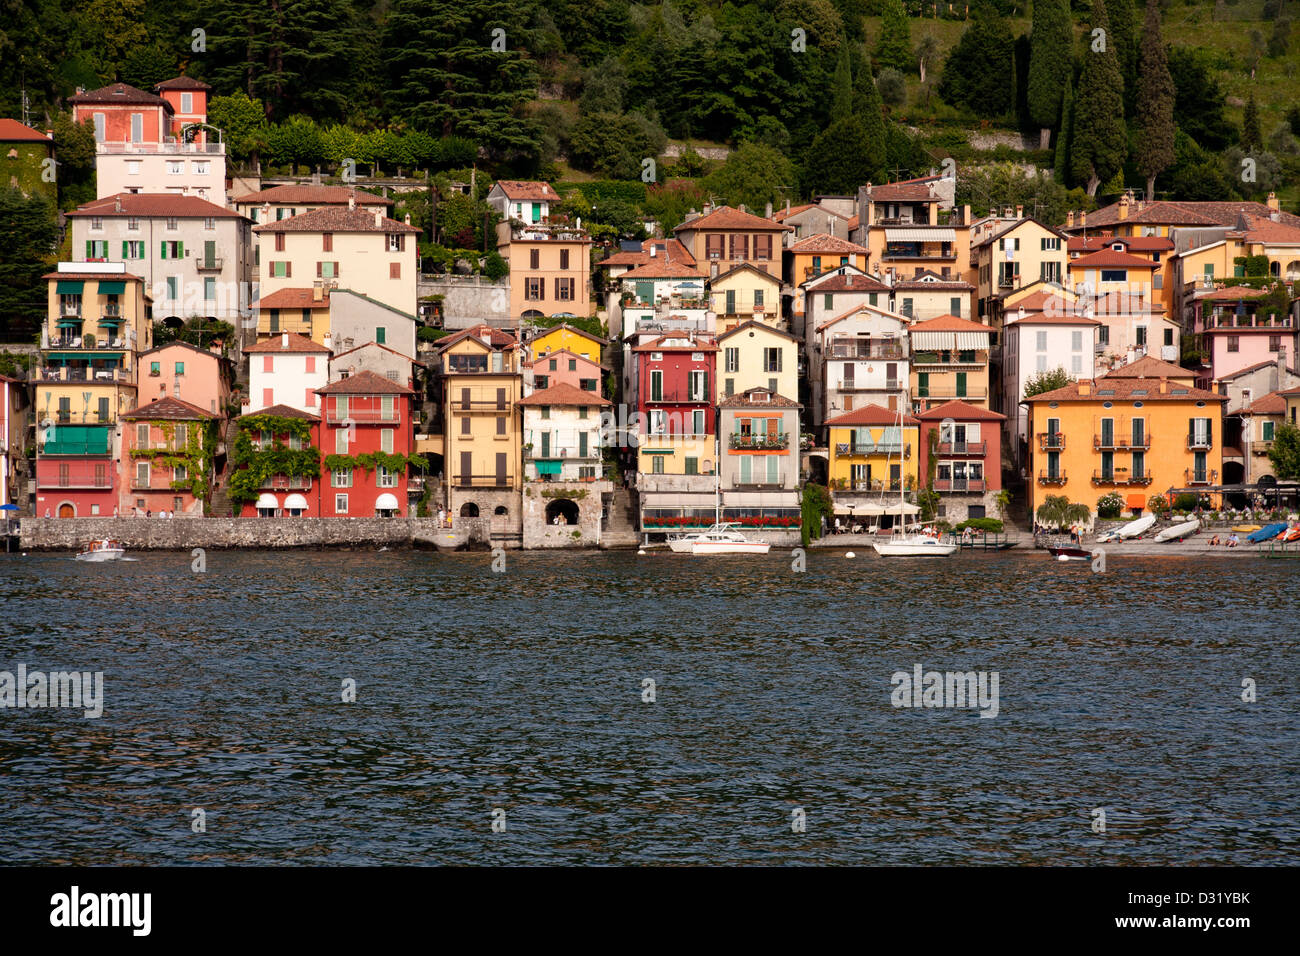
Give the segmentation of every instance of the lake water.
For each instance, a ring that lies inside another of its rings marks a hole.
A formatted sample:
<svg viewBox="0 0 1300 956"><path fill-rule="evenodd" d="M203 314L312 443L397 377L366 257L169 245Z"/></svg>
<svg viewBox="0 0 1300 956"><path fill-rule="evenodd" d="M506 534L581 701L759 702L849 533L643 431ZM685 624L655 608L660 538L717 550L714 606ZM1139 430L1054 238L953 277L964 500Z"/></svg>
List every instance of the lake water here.
<svg viewBox="0 0 1300 956"><path fill-rule="evenodd" d="M1105 574L1029 552L914 560L809 553L806 573L793 573L789 554L709 559L670 555L510 553L500 574L488 554L321 552L208 552L206 573L192 573L190 555L151 553L120 564L82 565L63 555L0 556L0 669L103 671L103 717L56 709L0 709L0 862L84 864L242 863L261 864L461 863L1294 864L1300 861L1300 604L1293 561L1111 557ZM998 710L893 707L892 674L922 670L998 672ZM1255 681L1257 701L1242 702L1244 678ZM356 702L341 701L346 678L356 681ZM504 810L505 832L492 832L494 808ZM792 832L795 809L803 809L807 832ZM194 809L203 809L206 832L193 833Z"/></svg>

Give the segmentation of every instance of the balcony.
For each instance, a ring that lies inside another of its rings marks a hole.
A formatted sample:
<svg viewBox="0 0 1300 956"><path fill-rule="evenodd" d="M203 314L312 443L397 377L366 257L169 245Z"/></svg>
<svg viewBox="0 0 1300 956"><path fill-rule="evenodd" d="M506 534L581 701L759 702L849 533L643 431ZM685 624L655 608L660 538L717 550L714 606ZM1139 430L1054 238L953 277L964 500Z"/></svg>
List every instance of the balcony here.
<svg viewBox="0 0 1300 956"><path fill-rule="evenodd" d="M1186 447L1189 450L1210 450L1213 446L1212 435L1206 434L1199 435L1194 433L1187 436Z"/></svg>
<svg viewBox="0 0 1300 956"><path fill-rule="evenodd" d="M99 154L153 154L160 155L183 154L208 155L225 155L225 143L194 143L172 142L156 143L98 142L95 150Z"/></svg>
<svg viewBox="0 0 1300 956"><path fill-rule="evenodd" d="M466 402L462 400L451 400L450 405L452 413L488 413L507 414L513 411L514 403L508 400L502 403L494 399L472 400Z"/></svg>
<svg viewBox="0 0 1300 956"><path fill-rule="evenodd" d="M121 308L120 304L109 303L104 305L102 311L103 318L121 318Z"/></svg>
<svg viewBox="0 0 1300 956"><path fill-rule="evenodd" d="M783 433L775 435L758 434L754 435L737 434L733 433L728 436L728 445L729 449L748 450L784 450L789 448L789 433Z"/></svg>
<svg viewBox="0 0 1300 956"><path fill-rule="evenodd" d="M1278 315L1237 315L1231 312L1215 312L1207 318L1205 326L1207 331L1244 329L1251 330L1279 330L1294 331L1296 327L1295 319L1290 314Z"/></svg>
<svg viewBox="0 0 1300 956"><path fill-rule="evenodd" d="M1273 446L1273 440L1262 440L1251 443L1251 452L1255 455L1268 455Z"/></svg>
<svg viewBox="0 0 1300 956"><path fill-rule="evenodd" d="M213 257L195 256L195 266L198 272L219 272L223 270L224 257Z"/></svg>
<svg viewBox="0 0 1300 956"><path fill-rule="evenodd" d="M349 409L345 413L331 407L326 413L326 421L332 424L345 424L349 422L360 424L401 424L400 408L395 406L392 410L386 413L381 409Z"/></svg>
<svg viewBox="0 0 1300 956"><path fill-rule="evenodd" d="M1092 477L1092 484L1097 485L1136 486L1146 486L1152 483L1153 478L1150 472L1130 474L1126 469L1115 469L1111 472L1094 471Z"/></svg>
<svg viewBox="0 0 1300 956"><path fill-rule="evenodd" d="M59 474L52 476L37 476L37 487L41 489L104 489L111 488L113 483L113 477L106 469L97 473L90 473L79 471Z"/></svg>
<svg viewBox="0 0 1300 956"><path fill-rule="evenodd" d="M514 478L509 475L487 474L471 474L467 475L457 474L452 479L453 486L459 488L508 489L514 487Z"/></svg>
<svg viewBox="0 0 1300 956"><path fill-rule="evenodd" d="M79 335L59 336L50 339L48 349L52 351L103 351L120 352L125 350L126 346L125 340L121 337L99 336L89 334L84 336Z"/></svg>
<svg viewBox="0 0 1300 956"><path fill-rule="evenodd" d="M899 361L906 360L908 355L906 347L895 343L878 343L832 343L828 359L835 359L874 360Z"/></svg>
<svg viewBox="0 0 1300 956"><path fill-rule="evenodd" d="M38 382L84 382L107 383L130 383L131 378L127 371L119 368L105 369L82 368L69 366L52 366L32 369L32 380Z"/></svg>
<svg viewBox="0 0 1300 956"><path fill-rule="evenodd" d="M937 445L937 454L941 456L971 456L982 457L986 454L987 442L983 441L971 442L941 442Z"/></svg>
<svg viewBox="0 0 1300 956"><path fill-rule="evenodd" d="M1064 471L1054 473L1046 472L1039 472L1037 480L1040 485L1061 486L1066 483L1066 475Z"/></svg>
<svg viewBox="0 0 1300 956"><path fill-rule="evenodd" d="M1037 437L1039 441L1040 450L1047 451L1059 451L1064 450L1066 441L1064 433L1057 432L1055 433L1039 433Z"/></svg>
<svg viewBox="0 0 1300 956"><path fill-rule="evenodd" d="M753 475L750 480L743 480L738 474L732 478L731 487L738 489L777 488L785 487L788 476L784 469L779 469L774 480L770 480L765 470L761 475Z"/></svg>
<svg viewBox="0 0 1300 956"><path fill-rule="evenodd" d="M836 454L852 456L857 455L900 455L904 458L909 458L911 453L910 443L887 442L867 443L847 442L849 443L836 443Z"/></svg>
<svg viewBox="0 0 1300 956"><path fill-rule="evenodd" d="M987 363L987 358L980 358L978 351L972 356L965 357L930 351L917 351L912 354L911 362L913 366L919 368L923 367L936 368L944 370L953 370L976 369L984 367Z"/></svg>
<svg viewBox="0 0 1300 956"><path fill-rule="evenodd" d="M967 386L964 390L960 390L954 386L946 388L928 386L923 389L918 387L914 395L915 399L923 399L949 401L954 400L987 400L989 392L987 388L976 386Z"/></svg>
<svg viewBox="0 0 1300 956"><path fill-rule="evenodd" d="M1217 478L1217 470L1203 471L1197 471L1194 469L1185 469L1185 486L1208 485L1213 483Z"/></svg>
<svg viewBox="0 0 1300 956"><path fill-rule="evenodd" d="M704 392L685 390L670 390L652 394L645 400L651 404L690 404L711 403L712 399Z"/></svg>
<svg viewBox="0 0 1300 956"><path fill-rule="evenodd" d="M987 482L981 478L953 478L951 479L936 479L934 483L934 491L941 493L982 493L987 490Z"/></svg>
<svg viewBox="0 0 1300 956"><path fill-rule="evenodd" d="M1109 436L1101 435L1094 435L1094 450L1117 450L1122 451L1134 449L1149 450L1151 443L1151 437L1148 433L1139 436L1129 437L1113 435Z"/></svg>
<svg viewBox="0 0 1300 956"><path fill-rule="evenodd" d="M309 490L312 486L312 479L307 476L291 477L279 475L270 478L260 486L260 490L283 491L296 491Z"/></svg>

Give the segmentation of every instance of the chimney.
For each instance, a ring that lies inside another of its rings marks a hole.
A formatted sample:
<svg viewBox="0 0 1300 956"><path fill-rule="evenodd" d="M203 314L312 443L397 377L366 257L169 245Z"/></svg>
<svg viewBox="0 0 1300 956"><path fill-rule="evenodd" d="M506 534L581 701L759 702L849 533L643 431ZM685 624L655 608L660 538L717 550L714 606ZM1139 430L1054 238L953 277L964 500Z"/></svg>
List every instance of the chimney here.
<svg viewBox="0 0 1300 956"><path fill-rule="evenodd" d="M314 171L311 176L311 183L313 186L317 186L321 185L321 176L319 171Z"/></svg>
<svg viewBox="0 0 1300 956"><path fill-rule="evenodd" d="M1086 228L1087 216L1087 211L1080 211L1079 216L1079 226L1082 228Z"/></svg>
<svg viewBox="0 0 1300 956"><path fill-rule="evenodd" d="M349 210L354 210L356 207L356 201L355 190L353 190L349 193L348 206Z"/></svg>
<svg viewBox="0 0 1300 956"><path fill-rule="evenodd" d="M972 222L971 208L969 204L967 204L962 206L962 224L969 226Z"/></svg>
<svg viewBox="0 0 1300 956"><path fill-rule="evenodd" d="M1117 205L1117 215L1119 220L1124 220L1128 218L1131 199L1131 193L1125 192L1120 198Z"/></svg>
<svg viewBox="0 0 1300 956"><path fill-rule="evenodd" d="M765 205L765 218L771 219L773 213L773 205L769 200Z"/></svg>
<svg viewBox="0 0 1300 956"><path fill-rule="evenodd" d="M791 208L791 201L788 196L785 203L785 211L788 216Z"/></svg>
<svg viewBox="0 0 1300 956"><path fill-rule="evenodd" d="M1073 210L1069 210L1067 214L1067 229L1074 227L1075 214Z"/></svg>
<svg viewBox="0 0 1300 956"><path fill-rule="evenodd" d="M1023 205L1017 204L1015 208L1016 219L1019 220L1023 218Z"/></svg>
<svg viewBox="0 0 1300 956"><path fill-rule="evenodd" d="M54 132L52 128L47 128L45 131L46 138L52 140L54 137Z"/></svg>
<svg viewBox="0 0 1300 956"><path fill-rule="evenodd" d="M323 347L327 350L332 352L332 334L328 332L323 337Z"/></svg>
<svg viewBox="0 0 1300 956"><path fill-rule="evenodd" d="M748 211L746 206L744 203L740 203L737 207L741 213L747 213Z"/></svg>
<svg viewBox="0 0 1300 956"><path fill-rule="evenodd" d="M374 224L377 229L382 229L384 216L382 206L376 206L374 209Z"/></svg>
<svg viewBox="0 0 1300 956"><path fill-rule="evenodd" d="M119 214L122 212L122 204L120 195L115 195L115 212Z"/></svg>
<svg viewBox="0 0 1300 956"><path fill-rule="evenodd" d="M1161 377L1159 384L1159 394L1168 394L1168 381L1166 377Z"/></svg>
<svg viewBox="0 0 1300 956"><path fill-rule="evenodd" d="M319 280L313 281L313 295L312 297L314 302L319 302L323 301L323 281Z"/></svg>
<svg viewBox="0 0 1300 956"><path fill-rule="evenodd" d="M649 255L652 259L657 257L657 244L651 243L649 246Z"/></svg>
<svg viewBox="0 0 1300 956"><path fill-rule="evenodd" d="M261 210L260 219L262 223L269 223L271 220L271 212L269 203L264 203Z"/></svg>
<svg viewBox="0 0 1300 956"><path fill-rule="evenodd" d="M406 213L404 217L404 224L410 227L411 223L411 217L409 213Z"/></svg>
<svg viewBox="0 0 1300 956"><path fill-rule="evenodd" d="M289 334L287 330L282 332L281 345L282 349L288 349L289 345Z"/></svg>
<svg viewBox="0 0 1300 956"><path fill-rule="evenodd" d="M1273 210L1280 211L1280 203L1275 192L1270 191L1267 197L1266 204L1269 209Z"/></svg>
<svg viewBox="0 0 1300 956"><path fill-rule="evenodd" d="M1085 378L1080 378L1078 381L1078 394L1082 397L1086 397L1092 395L1092 381Z"/></svg>

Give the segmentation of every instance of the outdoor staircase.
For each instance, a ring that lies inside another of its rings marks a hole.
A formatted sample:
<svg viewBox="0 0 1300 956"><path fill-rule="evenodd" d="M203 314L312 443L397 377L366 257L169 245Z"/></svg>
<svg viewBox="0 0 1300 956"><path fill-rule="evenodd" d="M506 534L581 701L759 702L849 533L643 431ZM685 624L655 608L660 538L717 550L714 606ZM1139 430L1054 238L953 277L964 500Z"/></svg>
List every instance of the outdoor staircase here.
<svg viewBox="0 0 1300 956"><path fill-rule="evenodd" d="M608 520L601 529L601 549L636 547L640 542L641 538L639 531L639 511L636 493L616 484L610 508Z"/></svg>

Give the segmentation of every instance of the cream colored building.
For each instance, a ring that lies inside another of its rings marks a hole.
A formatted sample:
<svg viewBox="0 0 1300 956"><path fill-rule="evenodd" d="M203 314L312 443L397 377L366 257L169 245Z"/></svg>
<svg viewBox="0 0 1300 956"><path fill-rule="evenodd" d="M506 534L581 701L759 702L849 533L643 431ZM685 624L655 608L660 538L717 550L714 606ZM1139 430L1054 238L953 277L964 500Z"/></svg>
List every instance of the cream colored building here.
<svg viewBox="0 0 1300 956"><path fill-rule="evenodd" d="M787 324L782 314L780 297L781 281L777 276L749 264L742 264L711 279L709 285L710 311L716 315L716 328L718 332L724 332L752 319L786 331Z"/></svg>
<svg viewBox="0 0 1300 956"><path fill-rule="evenodd" d="M764 324L750 320L718 336L717 402L759 387L783 396L798 396L798 342L792 335Z"/></svg>
<svg viewBox="0 0 1300 956"><path fill-rule="evenodd" d="M977 318L999 329L1002 323L1004 299L1018 289L1036 282L1063 284L1067 281L1067 236L1031 218L1024 218L998 229L977 243L971 251L972 262L977 272Z"/></svg>

